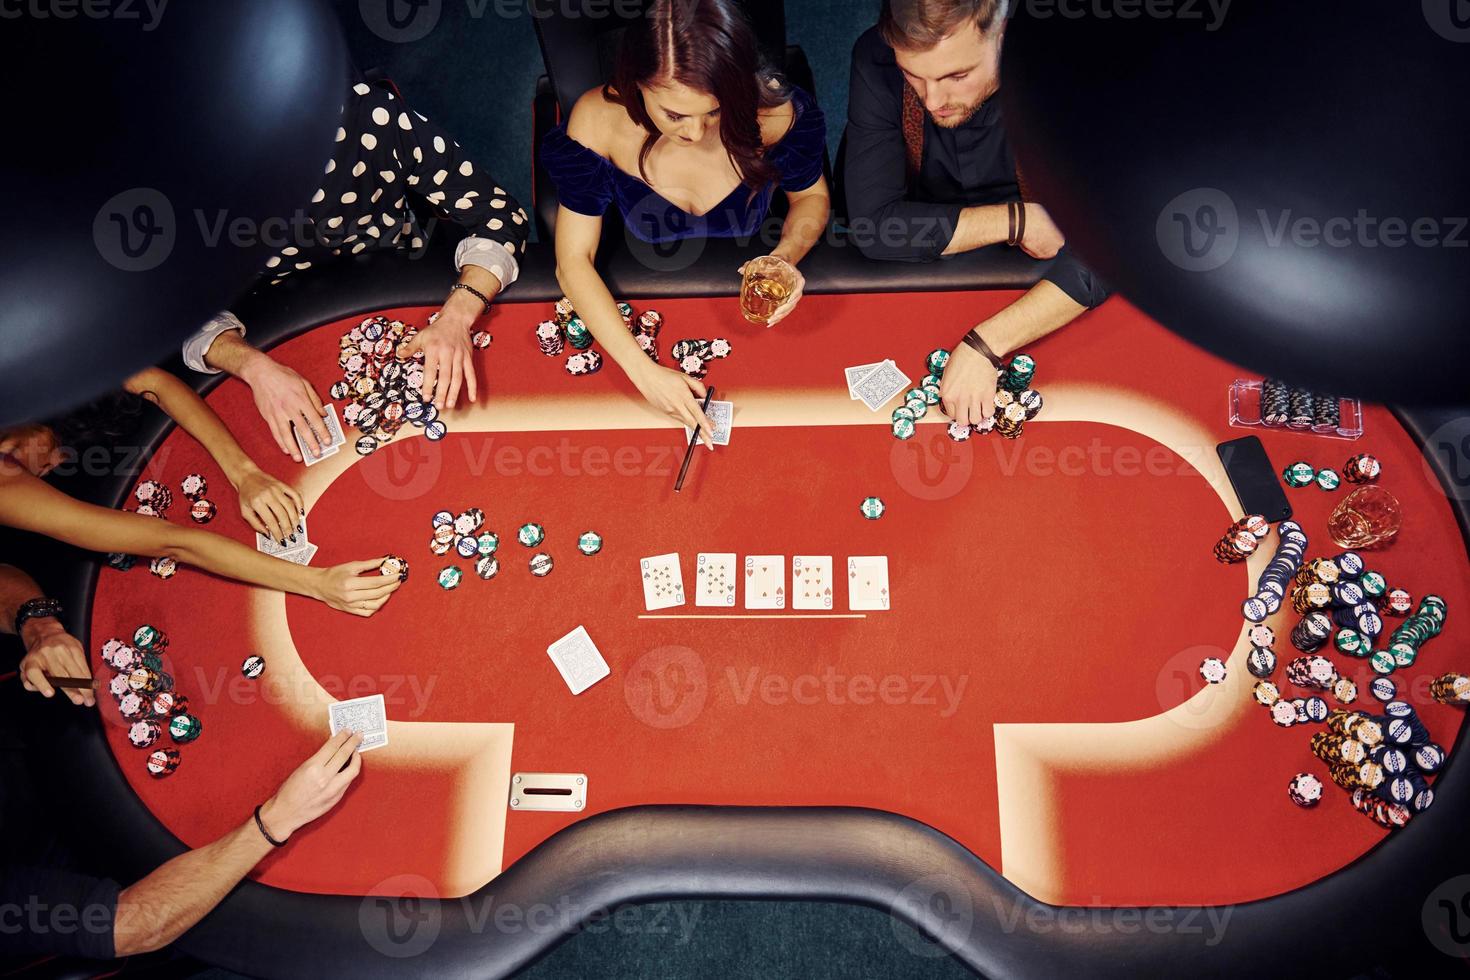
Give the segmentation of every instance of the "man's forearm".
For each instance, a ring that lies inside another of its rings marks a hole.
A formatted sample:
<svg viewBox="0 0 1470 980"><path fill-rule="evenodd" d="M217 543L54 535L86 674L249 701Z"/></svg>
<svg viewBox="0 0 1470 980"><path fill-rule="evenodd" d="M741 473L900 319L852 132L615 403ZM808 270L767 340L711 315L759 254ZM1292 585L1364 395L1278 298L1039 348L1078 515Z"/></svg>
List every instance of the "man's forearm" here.
<svg viewBox="0 0 1470 980"><path fill-rule="evenodd" d="M444 322L458 329L468 330L486 310L483 302L467 289L453 289L443 305L438 323ZM462 269L458 282L470 287L492 301L496 298L503 287L499 278L488 270L477 265L467 264Z"/></svg>
<svg viewBox="0 0 1470 980"><path fill-rule="evenodd" d="M998 356L1004 356L1041 338L1065 325L1087 310L1050 281L1040 281L1015 302L981 323L975 329L987 346Z"/></svg>
<svg viewBox="0 0 1470 980"><path fill-rule="evenodd" d="M0 634L14 634L14 621L21 605L29 600L44 595L39 586L27 573L16 567L7 565L0 565Z"/></svg>
<svg viewBox="0 0 1470 980"><path fill-rule="evenodd" d="M962 210L953 236L941 254L948 256L962 253L1008 241L1010 232L1008 209L1003 205L968 206Z"/></svg>
<svg viewBox="0 0 1470 980"><path fill-rule="evenodd" d="M239 333L234 330L219 334L205 353L204 361L210 367L243 379L250 366L266 356L249 345Z"/></svg>
<svg viewBox="0 0 1470 980"><path fill-rule="evenodd" d="M215 907L271 849L252 818L217 841L174 858L120 893L114 929L114 945L118 957L153 951L173 942Z"/></svg>

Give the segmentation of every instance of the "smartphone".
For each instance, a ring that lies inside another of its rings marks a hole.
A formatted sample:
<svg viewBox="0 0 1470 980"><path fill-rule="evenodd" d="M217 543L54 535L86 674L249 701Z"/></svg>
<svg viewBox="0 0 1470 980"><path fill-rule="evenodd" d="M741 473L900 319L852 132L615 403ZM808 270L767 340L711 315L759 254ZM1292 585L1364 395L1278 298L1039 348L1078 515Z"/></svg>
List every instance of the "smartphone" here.
<svg viewBox="0 0 1470 980"><path fill-rule="evenodd" d="M1247 436L1218 444L1217 451L1245 515L1260 514L1273 523L1292 517L1292 509L1276 472L1257 436Z"/></svg>

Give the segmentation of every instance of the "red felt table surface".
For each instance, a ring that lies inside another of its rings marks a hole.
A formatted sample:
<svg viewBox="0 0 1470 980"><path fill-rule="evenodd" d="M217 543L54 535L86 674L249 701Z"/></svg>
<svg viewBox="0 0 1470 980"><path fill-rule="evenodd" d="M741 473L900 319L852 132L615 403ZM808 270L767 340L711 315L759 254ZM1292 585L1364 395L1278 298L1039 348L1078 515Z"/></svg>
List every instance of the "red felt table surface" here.
<svg viewBox="0 0 1470 980"><path fill-rule="evenodd" d="M1254 705L1202 730L1188 716L1200 659L1236 649L1249 572L1213 562L1209 549L1232 519L1227 504L1200 474L1218 441L1244 434L1225 425L1225 388L1241 372L1177 339L1119 300L1032 348L1048 408L1016 443L991 436L956 445L930 424L909 444L888 435L886 412L847 425L812 410L847 401L841 367L892 357L916 380L925 354L1013 297L988 293L808 297L794 318L769 332L743 324L729 299L651 303L665 315L664 349L676 338L728 336L736 352L710 372L722 395L764 414L713 456L700 449L683 494L670 492L683 444L677 431L621 423L635 394L617 369L575 379L537 352L531 332L549 305L501 305L490 318L495 345L477 356L488 412L435 445L419 437L395 443L338 476L310 508L317 566L394 552L411 562L411 579L378 616L362 621L293 595L284 604L290 639L313 679L334 698L384 692L395 722L514 723L513 771L587 773L589 812L645 803L875 806L932 824L1045 900L1087 903L1212 903L1265 897L1307 883L1351 861L1384 837L1334 786L1314 812L1292 807L1284 788L1299 769L1326 774L1307 748L1312 725L1281 731ZM326 735L285 710L305 692L242 679L239 664L264 642L245 587L185 569L165 583L140 568L100 576L90 646L149 622L169 633L172 672L205 726L174 777L152 781L119 722L108 733L129 782L173 833L195 846L234 826ZM396 874L420 874L449 892L468 889L448 815L505 810L505 794L465 801L467 783L443 768L383 770L372 757L342 806L256 870L261 881L306 891L364 893ZM1449 625L1399 682L1440 744L1451 744L1462 715L1427 699L1428 678L1466 665L1457 613L1470 591L1463 546L1448 505L1404 430L1382 408L1368 409L1366 438L1354 443L1261 430L1277 467L1296 459L1338 467L1353 451L1375 452L1407 516L1400 540L1368 563L1416 595L1434 590L1449 600ZM791 555L832 555L839 582L832 617L785 611L760 619L692 606L697 552L784 556L789 587ZM481 582L468 561L429 553L432 513L481 506L501 540L499 576ZM175 483L190 471L206 473L222 512L213 529L249 542L225 480L188 436L171 433L147 475ZM545 655L547 644L583 624L608 660L612 676L574 698ZM252 454L285 480L301 471L272 448L243 385L227 381L209 396ZM663 614L713 618L645 618L637 559L679 552L691 604ZM321 326L279 346L275 353L324 391L336 376L337 340L351 322ZM888 555L894 608L849 615L843 575L847 556ZM508 813L503 858L508 865L583 814ZM1342 495L1311 489L1287 491L1317 554L1332 554L1325 517ZM544 525L555 570L533 578L514 531L528 520ZM1241 860L1265 841L1309 840L1271 860ZM1104 764L1095 749L1135 721L1145 725ZM1018 752L1034 732L1079 752ZM439 590L434 573L449 563L466 571L457 591ZM579 555L576 535L591 528L606 540L601 555ZM857 505L872 494L889 504L881 521L863 520ZM1366 665L1337 656L1339 669L1367 688ZM525 426L541 404L566 423ZM1164 431L1192 433L1188 445L1163 445ZM1294 656L1280 618L1278 654ZM497 428L497 405L521 421ZM428 310L388 311L420 323Z"/></svg>

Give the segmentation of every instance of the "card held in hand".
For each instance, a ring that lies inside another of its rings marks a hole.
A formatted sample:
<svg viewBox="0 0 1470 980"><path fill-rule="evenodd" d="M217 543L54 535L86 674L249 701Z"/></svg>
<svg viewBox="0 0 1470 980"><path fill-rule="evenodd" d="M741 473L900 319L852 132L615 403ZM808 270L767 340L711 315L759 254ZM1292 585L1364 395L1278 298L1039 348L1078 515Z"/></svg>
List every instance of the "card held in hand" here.
<svg viewBox="0 0 1470 980"><path fill-rule="evenodd" d="M385 702L382 694L332 703L329 707L329 730L334 735L344 729L359 733L364 737L358 751L366 751L386 746L388 742Z"/></svg>

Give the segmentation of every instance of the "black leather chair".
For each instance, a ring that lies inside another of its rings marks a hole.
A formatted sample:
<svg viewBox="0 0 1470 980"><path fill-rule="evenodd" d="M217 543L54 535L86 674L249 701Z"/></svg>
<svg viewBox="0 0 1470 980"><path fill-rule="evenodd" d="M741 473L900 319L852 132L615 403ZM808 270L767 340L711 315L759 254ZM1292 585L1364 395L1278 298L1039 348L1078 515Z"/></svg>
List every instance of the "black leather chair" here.
<svg viewBox="0 0 1470 980"><path fill-rule="evenodd" d="M559 6L557 15L534 18L535 26L547 74L538 80L533 103L533 207L539 240L551 241L557 206L556 188L538 161L541 137L567 117L576 101L588 90L608 82L619 43L631 19L632 4L611 5L619 12L610 12L604 0L572 0ZM800 47L786 45L784 0L740 0L765 54L791 82L814 94L815 84L810 65ZM607 216L604 241L622 234L616 214ZM635 4L640 15L647 8L647 1ZM595 6L598 16L591 16L586 8Z"/></svg>

